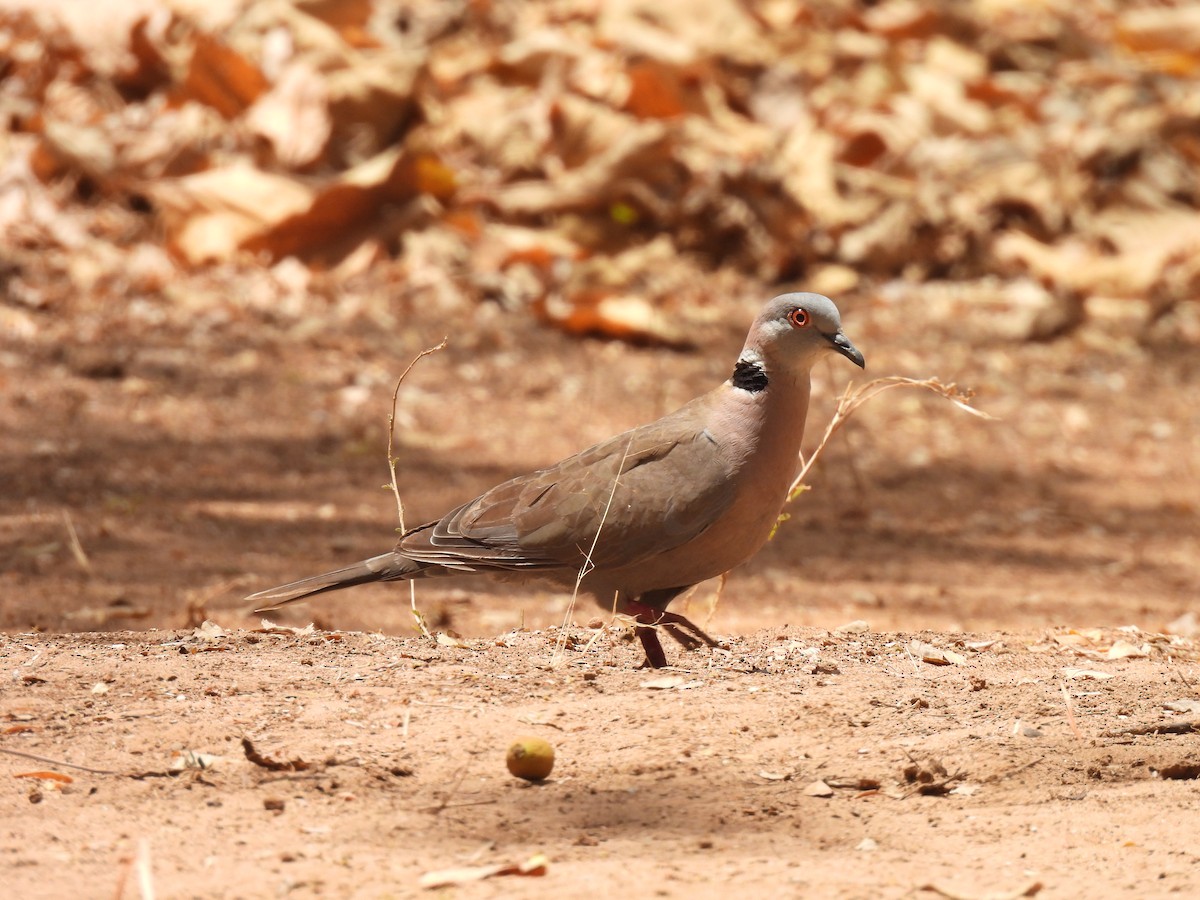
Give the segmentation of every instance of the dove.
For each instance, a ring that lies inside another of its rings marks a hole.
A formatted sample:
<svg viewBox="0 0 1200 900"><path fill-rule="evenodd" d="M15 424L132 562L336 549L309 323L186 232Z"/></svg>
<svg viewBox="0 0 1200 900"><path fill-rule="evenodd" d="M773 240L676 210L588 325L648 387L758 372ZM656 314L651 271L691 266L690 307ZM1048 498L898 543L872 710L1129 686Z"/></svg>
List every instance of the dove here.
<svg viewBox="0 0 1200 900"><path fill-rule="evenodd" d="M373 582L400 581L478 572L506 579L535 578L591 595L602 609L631 617L649 667L660 668L668 663L657 633L660 628L689 650L719 644L683 615L667 610L671 601L698 583L722 575L754 556L772 534L798 466L810 396L810 370L819 359L838 354L865 369L864 357L844 333L834 301L815 293L787 293L769 300L754 321L728 381L661 418L608 439L548 467L510 479L436 519L403 532L392 550L345 567L250 595L260 612L330 591Z"/></svg>

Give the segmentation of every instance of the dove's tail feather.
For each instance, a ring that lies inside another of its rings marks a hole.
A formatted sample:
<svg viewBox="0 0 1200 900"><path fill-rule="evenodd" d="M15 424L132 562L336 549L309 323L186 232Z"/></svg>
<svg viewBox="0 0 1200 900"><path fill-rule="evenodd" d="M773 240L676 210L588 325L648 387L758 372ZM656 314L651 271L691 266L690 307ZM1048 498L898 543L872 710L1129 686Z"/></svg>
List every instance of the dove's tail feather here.
<svg viewBox="0 0 1200 900"><path fill-rule="evenodd" d="M249 595L246 599L256 604L255 613L275 610L282 606L323 593L374 582L393 580L404 580L421 577L428 565L411 560L393 551L361 561L353 565L272 588Z"/></svg>

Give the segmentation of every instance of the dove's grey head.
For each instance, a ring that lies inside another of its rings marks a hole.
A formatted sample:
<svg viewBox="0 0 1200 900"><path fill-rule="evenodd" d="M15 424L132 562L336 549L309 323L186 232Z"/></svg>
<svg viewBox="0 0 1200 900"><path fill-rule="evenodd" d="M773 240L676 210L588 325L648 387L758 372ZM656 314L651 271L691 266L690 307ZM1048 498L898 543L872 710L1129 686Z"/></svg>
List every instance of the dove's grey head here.
<svg viewBox="0 0 1200 900"><path fill-rule="evenodd" d="M807 372L818 359L831 351L845 356L857 365L866 368L864 358L842 331L839 311L833 301L822 295L811 293L790 293L774 297L762 310L752 327L734 373L733 386L751 390L763 390L772 373Z"/></svg>

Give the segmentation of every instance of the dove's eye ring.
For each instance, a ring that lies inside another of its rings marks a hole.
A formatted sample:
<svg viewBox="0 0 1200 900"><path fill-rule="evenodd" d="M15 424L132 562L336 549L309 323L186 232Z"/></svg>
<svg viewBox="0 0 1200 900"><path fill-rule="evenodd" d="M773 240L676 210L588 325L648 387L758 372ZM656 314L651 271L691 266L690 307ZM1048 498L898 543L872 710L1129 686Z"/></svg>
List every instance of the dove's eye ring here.
<svg viewBox="0 0 1200 900"><path fill-rule="evenodd" d="M795 308L787 316L787 320L794 328L803 328L808 326L811 321L811 316L804 308Z"/></svg>

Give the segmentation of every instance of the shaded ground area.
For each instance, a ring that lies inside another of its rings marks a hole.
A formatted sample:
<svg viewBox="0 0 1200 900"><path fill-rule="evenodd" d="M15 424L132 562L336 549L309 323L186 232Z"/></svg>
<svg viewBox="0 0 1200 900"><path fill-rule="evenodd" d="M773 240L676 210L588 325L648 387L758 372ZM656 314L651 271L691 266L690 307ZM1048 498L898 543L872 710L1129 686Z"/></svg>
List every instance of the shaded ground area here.
<svg viewBox="0 0 1200 900"><path fill-rule="evenodd" d="M1193 734L1125 733L1197 719L1194 601L1199 584L1195 312L1185 308L1167 340L1141 344L1123 306L1055 346L1012 343L1004 324L932 295L891 303L846 303L846 324L875 374L936 375L974 388L994 423L970 418L934 396L896 390L866 407L839 433L774 541L725 585L704 584L680 607L727 641L728 651L689 655L672 646L669 688L650 690L627 632L594 609L538 588L465 579L420 586L418 602L433 627L465 634L471 649L441 646L414 634L406 590L367 587L289 610L280 621L347 632L255 635L244 593L381 551L396 522L383 453L392 381L413 353L452 331L451 346L416 369L399 396L401 487L413 519L435 514L497 481L672 408L725 376L757 296L697 329L697 353L568 340L496 310L465 321L420 311L397 333L361 320L308 336L237 322L202 341L186 322L170 322L141 341L116 329L107 341L74 340L66 326L27 358L5 357L0 625L6 629L0 746L53 761L2 756L4 878L20 896L61 896L87 883L130 896L146 864L163 897L409 895L423 872L548 856L545 878L506 878L460 889L464 896L569 894L597 882L622 895L714 896L721 884L839 896L905 896L926 883L967 898L1040 888L1046 896L1191 894L1196 888ZM503 749L521 732L554 741L560 761L550 784L528 788L504 772ZM809 442L813 446L850 367L822 368ZM309 762L306 772L271 772L246 762L238 742L247 735L268 758ZM223 756L214 770L164 775L176 750ZM925 797L903 772L912 765L935 781L967 792ZM959 664L932 666L909 640L910 636L963 655ZM574 623L564 658L552 667L556 625ZM190 629L207 618L232 633L206 641ZM872 633L830 633L855 619L869 622ZM72 784L23 776L40 770L72 776ZM832 797L805 793L824 778ZM60 762L121 773L93 775Z"/></svg>
<svg viewBox="0 0 1200 900"><path fill-rule="evenodd" d="M411 523L439 514L508 476L546 464L624 428L664 413L725 378L758 297L747 297L697 331L696 353L573 340L488 308L469 321L418 310L399 334L380 330L368 319L307 336L253 322L235 323L200 340L186 318L138 341L131 330L99 342L80 342L66 326L30 358L8 357L4 373L5 493L0 502L5 558L0 577L0 625L7 628L94 629L136 625L185 626L212 616L228 627L250 623L240 598L250 591L381 552L391 543L397 510L386 481L386 432L392 384L413 353L451 332L449 348L423 361L401 389L397 417L399 480ZM776 623L837 625L865 617L878 627L999 628L1049 624L1133 624L1159 631L1190 609L1200 580L1197 511L1200 506L1200 415L1193 400L1199 362L1194 307L1159 344L1136 342L1134 321L1116 314L1055 345L1028 345L1005 340L1000 326L953 303L917 295L897 304L846 303L847 330L868 355L869 375L899 374L959 381L997 421L981 422L926 392L896 390L865 406L834 439L776 538L753 563L734 573L711 622L717 629L748 630ZM433 621L471 635L564 622L567 597L467 579L422 585L418 601ZM322 600L289 615L326 626L406 633L411 626L406 593L380 586ZM852 366L821 367L807 444L814 447ZM691 603L711 606L713 590L700 588ZM80 542L73 553L68 518Z"/></svg>

